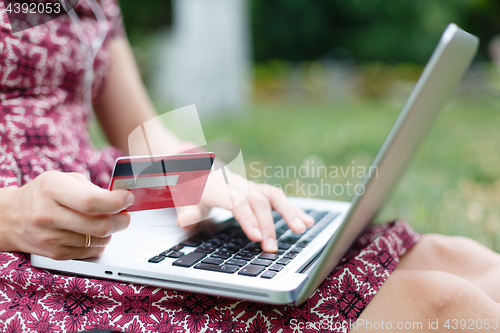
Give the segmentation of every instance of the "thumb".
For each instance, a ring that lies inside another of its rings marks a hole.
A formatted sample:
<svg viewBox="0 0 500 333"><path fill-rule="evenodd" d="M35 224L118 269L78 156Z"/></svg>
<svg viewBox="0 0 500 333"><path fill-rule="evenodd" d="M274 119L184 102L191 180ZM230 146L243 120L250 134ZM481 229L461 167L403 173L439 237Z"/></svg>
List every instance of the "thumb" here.
<svg viewBox="0 0 500 333"><path fill-rule="evenodd" d="M51 187L51 192L53 200L63 206L85 214L112 214L117 213L131 205L134 201L134 195L128 191L124 190L109 191L102 189L85 180L80 177L69 176L63 173L58 174L51 174L54 176L50 179Z"/></svg>

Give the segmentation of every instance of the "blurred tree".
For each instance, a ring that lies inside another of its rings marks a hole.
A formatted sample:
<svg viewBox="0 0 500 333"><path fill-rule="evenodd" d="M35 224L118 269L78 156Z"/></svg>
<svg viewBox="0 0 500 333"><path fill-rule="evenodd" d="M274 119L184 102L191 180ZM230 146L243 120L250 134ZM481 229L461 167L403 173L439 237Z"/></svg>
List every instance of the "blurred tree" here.
<svg viewBox="0 0 500 333"><path fill-rule="evenodd" d="M333 56L335 48L346 48L358 61L381 60L390 62L409 61L423 63L427 60L442 32L448 23L454 22L483 39L482 52L486 53L487 43L493 35L500 33L500 5L498 0L369 0L252 0L252 19L254 56L255 60L260 61L276 58L297 61Z"/></svg>

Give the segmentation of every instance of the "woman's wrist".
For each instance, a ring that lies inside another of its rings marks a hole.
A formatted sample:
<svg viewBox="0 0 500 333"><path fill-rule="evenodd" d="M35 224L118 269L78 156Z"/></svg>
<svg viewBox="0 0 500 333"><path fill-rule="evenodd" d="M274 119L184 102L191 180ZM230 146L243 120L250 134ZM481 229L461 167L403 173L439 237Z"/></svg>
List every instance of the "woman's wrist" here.
<svg viewBox="0 0 500 333"><path fill-rule="evenodd" d="M11 251L9 252L19 251L16 245L13 241L14 230L12 229L15 224L20 212L16 211L18 206L16 202L20 188L2 188L0 191L0 251Z"/></svg>

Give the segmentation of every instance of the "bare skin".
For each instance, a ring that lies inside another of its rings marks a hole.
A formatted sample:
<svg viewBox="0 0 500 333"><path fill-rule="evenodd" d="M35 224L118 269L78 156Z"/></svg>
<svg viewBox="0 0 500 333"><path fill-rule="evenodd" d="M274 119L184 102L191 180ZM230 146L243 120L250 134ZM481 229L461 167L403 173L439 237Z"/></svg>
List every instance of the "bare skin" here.
<svg viewBox="0 0 500 333"><path fill-rule="evenodd" d="M500 302L500 284L498 283L500 278L500 254L495 252L471 239L464 237L455 237L433 234L429 234L423 236L413 249L404 256L398 266L399 269L412 270L441 271L464 278L474 284L489 297L496 302Z"/></svg>
<svg viewBox="0 0 500 333"><path fill-rule="evenodd" d="M498 332L500 328L500 306L498 299L500 288L498 281L500 270L500 255L467 238L436 235L424 235L420 241L402 258L397 268L389 277L360 316L350 332L370 332L374 330L373 324L384 322L386 330L380 329L376 331L388 331L387 323L391 323L394 330L399 322L408 327L400 330L406 332L429 331L429 321L438 324L436 332L479 332ZM456 330L444 327L447 322L453 328L455 324ZM419 329L418 323L423 323Z"/></svg>

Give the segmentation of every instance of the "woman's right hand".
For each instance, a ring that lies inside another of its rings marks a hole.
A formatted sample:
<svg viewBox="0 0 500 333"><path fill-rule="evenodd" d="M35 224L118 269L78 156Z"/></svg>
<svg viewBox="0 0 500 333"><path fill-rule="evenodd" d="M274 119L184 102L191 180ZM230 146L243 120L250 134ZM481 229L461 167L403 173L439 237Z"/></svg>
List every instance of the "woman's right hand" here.
<svg viewBox="0 0 500 333"><path fill-rule="evenodd" d="M43 173L34 180L20 188L0 189L0 251L17 251L43 255L57 260L80 259L96 256L102 253L106 245L110 242L111 234L127 228L130 222L130 214L121 211L133 203L134 197L130 192L124 190L108 191L93 184L82 175L77 173L65 173L54 171L49 171ZM86 247L88 239L86 235L90 235L90 246Z"/></svg>

